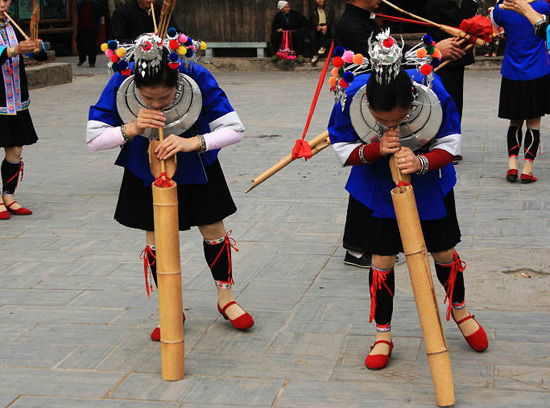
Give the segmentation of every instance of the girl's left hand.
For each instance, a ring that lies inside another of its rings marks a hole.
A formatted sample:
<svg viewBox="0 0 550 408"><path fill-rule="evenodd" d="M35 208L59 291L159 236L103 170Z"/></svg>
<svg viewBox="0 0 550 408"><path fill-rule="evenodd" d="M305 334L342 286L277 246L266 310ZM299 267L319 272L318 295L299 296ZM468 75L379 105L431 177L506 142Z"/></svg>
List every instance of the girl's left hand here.
<svg viewBox="0 0 550 408"><path fill-rule="evenodd" d="M418 158L410 148L406 147L401 147L399 151L395 155L397 159L398 166L400 170L403 174L412 174L417 172L421 170L422 166Z"/></svg>
<svg viewBox="0 0 550 408"><path fill-rule="evenodd" d="M172 134L167 137L159 144L155 150L155 155L156 153L158 159L163 160L167 159L179 152L185 152L198 151L201 147L200 141L198 137L184 138Z"/></svg>

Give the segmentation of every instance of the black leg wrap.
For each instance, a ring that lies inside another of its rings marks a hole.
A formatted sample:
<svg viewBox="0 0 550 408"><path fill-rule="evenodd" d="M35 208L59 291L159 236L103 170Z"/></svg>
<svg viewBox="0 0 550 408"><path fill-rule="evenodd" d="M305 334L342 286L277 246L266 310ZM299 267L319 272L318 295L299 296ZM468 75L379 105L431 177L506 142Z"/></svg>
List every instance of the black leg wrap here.
<svg viewBox="0 0 550 408"><path fill-rule="evenodd" d="M459 270L453 271L453 267L457 269L457 262L460 262L460 259L456 253L458 261L454 261L448 264L442 264L435 261L435 266L438 279L444 287L448 293L452 293L452 303L457 304L464 302L465 296L465 290L463 273ZM448 285L449 281L451 281L454 279L454 287L449 289ZM450 275L452 271L456 278L454 278Z"/></svg>
<svg viewBox="0 0 550 408"><path fill-rule="evenodd" d="M210 268L214 280L218 282L229 284L233 284L232 274L231 253L231 245L226 237L222 243L210 243L203 240L204 253L206 261Z"/></svg>
<svg viewBox="0 0 550 408"><path fill-rule="evenodd" d="M156 287L158 288L157 276L156 269L157 266L156 261L156 249L151 249L151 252L147 253L147 255L149 263L149 267Z"/></svg>
<svg viewBox="0 0 550 408"><path fill-rule="evenodd" d="M1 165L1 173L3 186L2 193L14 194L18 184L19 179L19 175L21 167L21 162L17 163L11 163L4 159Z"/></svg>
<svg viewBox="0 0 550 408"><path fill-rule="evenodd" d="M381 270L371 265L369 276L369 282L371 302L370 322L374 318L377 325L388 325L391 321L393 310L393 295L395 291L395 277L394 270Z"/></svg>
<svg viewBox="0 0 550 408"><path fill-rule="evenodd" d="M522 127L509 126L507 134L507 141L508 153L509 157L515 156L516 158L519 154L520 149L522 142ZM526 139L527 141L527 134Z"/></svg>
<svg viewBox="0 0 550 408"><path fill-rule="evenodd" d="M526 131L524 145L524 159L529 161L533 161L536 157L540 142L540 130L538 129L528 128Z"/></svg>

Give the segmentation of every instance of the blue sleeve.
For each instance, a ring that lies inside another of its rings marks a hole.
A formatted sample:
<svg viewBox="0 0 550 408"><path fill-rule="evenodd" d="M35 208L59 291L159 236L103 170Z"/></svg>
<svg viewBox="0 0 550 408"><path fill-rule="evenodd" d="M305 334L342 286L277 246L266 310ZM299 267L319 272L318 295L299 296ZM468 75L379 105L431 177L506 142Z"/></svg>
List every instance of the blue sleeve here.
<svg viewBox="0 0 550 408"><path fill-rule="evenodd" d="M340 104L338 101L333 108L328 126L328 130L330 138L332 144L339 143L351 143L356 142L357 136L353 127L349 114L349 107L347 103L343 112Z"/></svg>
<svg viewBox="0 0 550 408"><path fill-rule="evenodd" d="M119 73L117 73L113 75L103 91L98 102L94 105L90 107L88 120L93 120L103 122L111 126L120 126L123 122L118 113L116 99L118 90L123 81L127 78Z"/></svg>
<svg viewBox="0 0 550 408"><path fill-rule="evenodd" d="M438 138L453 134L461 134L461 127L459 114L455 103L446 90L438 76L434 76L434 80L432 82L432 88L441 103L443 114L442 125L436 136Z"/></svg>

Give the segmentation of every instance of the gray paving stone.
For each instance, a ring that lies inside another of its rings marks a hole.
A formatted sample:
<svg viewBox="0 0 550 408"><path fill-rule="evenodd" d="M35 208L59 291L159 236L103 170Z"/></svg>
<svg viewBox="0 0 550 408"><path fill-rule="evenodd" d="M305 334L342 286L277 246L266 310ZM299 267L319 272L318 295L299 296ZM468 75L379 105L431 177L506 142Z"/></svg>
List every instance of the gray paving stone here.
<svg viewBox="0 0 550 408"><path fill-rule="evenodd" d="M147 402L134 401L97 399L65 398L33 397L22 396L10 407L19 408L41 408L45 407L52 408L71 408L75 407L82 408L165 408L178 408L182 405L179 403L159 402L145 401Z"/></svg>
<svg viewBox="0 0 550 408"><path fill-rule="evenodd" d="M65 358L75 351L75 346L58 346L39 344L30 345L26 344L5 344L0 349L0 365L6 367L53 368Z"/></svg>
<svg viewBox="0 0 550 408"><path fill-rule="evenodd" d="M9 406L9 404L13 402L17 397L17 395L1 395L0 393L0 405L5 406Z"/></svg>
<svg viewBox="0 0 550 408"><path fill-rule="evenodd" d="M54 324L40 323L26 333L19 337L19 341L26 343L35 343L39 344L43 342L56 345L107 345L120 342L133 331L131 328L118 326L111 326L84 324L77 325L73 324Z"/></svg>
<svg viewBox="0 0 550 408"><path fill-rule="evenodd" d="M217 351L207 352L200 352L193 350L188 356L185 363L186 373L190 375L200 375L213 376L217 378L230 377L248 378L253 366L254 378L269 379L302 380L306 379L317 380L329 379L337 360L336 356L320 356L298 355L265 353L255 350L239 350L221 355ZM249 361L246 365L240 364L244 360Z"/></svg>
<svg viewBox="0 0 550 408"><path fill-rule="evenodd" d="M80 308L78 307L72 308L60 306L44 306L22 305L8 305L0 307L3 318L0 322L2 326L22 323L27 324L37 322L72 324L85 324L106 325L124 311L119 308Z"/></svg>
<svg viewBox="0 0 550 408"><path fill-rule="evenodd" d="M54 370L48 370L29 368L0 367L0 379L3 389L8 390L10 394L23 394L31 396L60 396L84 398L102 398L123 376L119 373L91 372L78 372Z"/></svg>
<svg viewBox="0 0 550 408"><path fill-rule="evenodd" d="M81 293L79 290L53 290L31 289L0 289L0 301L2 304L21 305L46 305L50 306L63 305L67 303Z"/></svg>
<svg viewBox="0 0 550 408"><path fill-rule="evenodd" d="M521 365L515 365L497 364L495 367L495 389L522 391L547 392L550 391L550 387L548 382L550 371L548 367Z"/></svg>
<svg viewBox="0 0 550 408"><path fill-rule="evenodd" d="M188 376L179 382L164 382L157 376L132 374L110 395L114 398L130 398L140 400L198 402L216 404L222 404L265 405L272 404L283 385L283 380L267 380L236 378L216 378L192 376Z"/></svg>

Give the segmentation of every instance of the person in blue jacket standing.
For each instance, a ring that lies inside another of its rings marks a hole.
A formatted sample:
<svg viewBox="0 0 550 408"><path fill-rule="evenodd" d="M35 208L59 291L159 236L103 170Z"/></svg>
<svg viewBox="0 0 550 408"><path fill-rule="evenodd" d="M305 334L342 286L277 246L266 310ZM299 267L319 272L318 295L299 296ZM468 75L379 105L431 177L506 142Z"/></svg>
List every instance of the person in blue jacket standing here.
<svg viewBox="0 0 550 408"><path fill-rule="evenodd" d="M348 213L353 215L354 225L346 225L344 241L367 250L372 256L369 278L371 301L370 321L375 320L377 333L376 340L366 358L365 363L368 369L381 369L387 365L393 348L391 321L395 288L394 267L397 255L403 249L390 193L395 186L391 175L389 163L390 156L395 155L402 173L411 175L411 183L414 188L421 225L427 248L434 260L438 279L447 291L448 306L447 319L453 318L470 346L477 351L484 351L488 345L486 332L466 308L463 272L465 265L455 250L461 236L456 214L453 188L456 182L456 174L452 163L453 157L460 152L460 119L456 106L437 76L427 78L419 72L401 70L401 49L387 31L377 35L376 45L370 46L369 55L373 67L371 75L359 67L354 78L349 66L340 66L345 73L336 87L338 99L333 109L328 128L333 147L342 164L352 167L345 189L350 193ZM401 133L416 128L414 143L407 145L409 139ZM420 111L431 119L422 123ZM343 61L352 59L345 51ZM342 65L336 57L335 64ZM431 37L428 42L433 47Z"/></svg>
<svg viewBox="0 0 550 408"><path fill-rule="evenodd" d="M498 113L498 117L510 120L507 136L507 144L509 161L506 179L510 182L515 182L518 178L518 158L523 142L523 150L524 162L520 177L521 182L525 184L537 181L532 169L540 143L540 129L541 117L550 112L550 64L544 40L536 34L532 24L527 18L511 10L506 10L501 7L501 3L497 4L491 13L493 24L504 29L507 44L501 70L502 75ZM531 6L537 12L543 15L550 15L550 7L547 2L542 0L533 2ZM526 126L525 136L521 135L524 121Z"/></svg>

